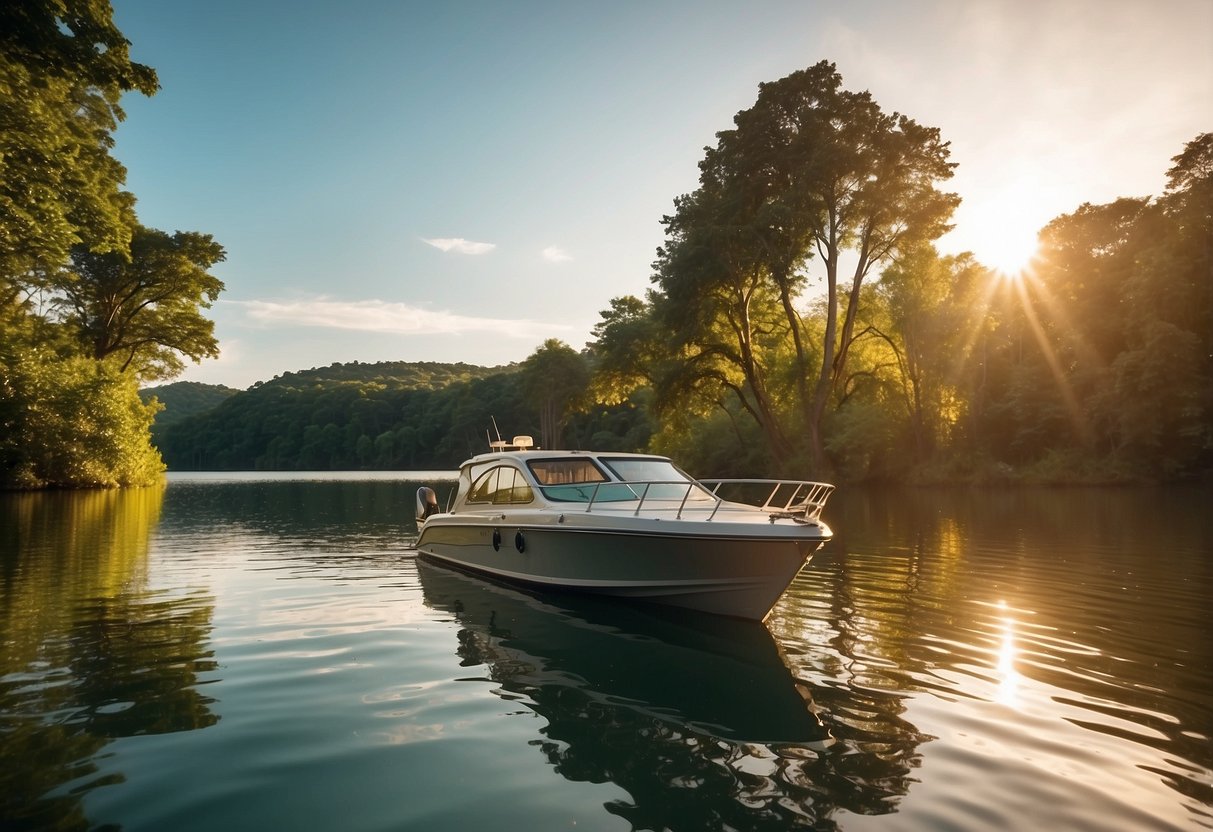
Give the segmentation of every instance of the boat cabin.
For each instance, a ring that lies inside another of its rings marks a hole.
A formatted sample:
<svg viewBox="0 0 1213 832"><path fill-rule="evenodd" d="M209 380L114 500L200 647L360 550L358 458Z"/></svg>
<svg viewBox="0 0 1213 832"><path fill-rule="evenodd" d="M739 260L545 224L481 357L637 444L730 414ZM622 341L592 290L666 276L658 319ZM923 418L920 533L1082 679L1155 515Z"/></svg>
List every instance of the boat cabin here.
<svg viewBox="0 0 1213 832"><path fill-rule="evenodd" d="M716 498L667 458L640 454L596 454L574 451L545 452L516 447L478 456L463 465L453 508L480 508L491 505L522 505L534 503L538 495L547 503L581 502L611 502L668 499L715 502Z"/></svg>

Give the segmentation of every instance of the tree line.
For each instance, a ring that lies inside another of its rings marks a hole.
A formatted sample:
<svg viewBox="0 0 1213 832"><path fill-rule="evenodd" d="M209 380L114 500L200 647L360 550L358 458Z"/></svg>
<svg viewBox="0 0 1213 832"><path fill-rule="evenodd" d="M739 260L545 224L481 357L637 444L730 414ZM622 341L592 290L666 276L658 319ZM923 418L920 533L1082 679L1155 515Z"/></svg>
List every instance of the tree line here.
<svg viewBox="0 0 1213 832"><path fill-rule="evenodd" d="M202 315L225 287L210 271L226 254L209 234L151 229L140 224L122 166L110 154L125 92L155 93L155 70L134 62L105 0L39 1L0 6L0 84L6 92L0 142L0 487L137 485L156 480L165 464L185 468L404 468L449 466L479 447L493 418L514 433L538 432L541 446L667 451L699 474L785 474L907 481L1172 479L1213 469L1213 133L1196 136L1172 161L1164 194L1082 206L1042 228L1040 256L1023 275L998 276L970 254L943 256L932 245L948 228L960 197L944 189L955 167L939 130L882 109L869 93L846 90L835 66L826 61L760 86L757 98L704 153L697 189L675 199L645 297L614 297L582 351L550 339L519 365L503 368L349 365L284 376L223 400L210 414L159 425L154 448L149 431L159 402L138 397L139 386L179 375L185 362L219 355L212 322Z"/></svg>

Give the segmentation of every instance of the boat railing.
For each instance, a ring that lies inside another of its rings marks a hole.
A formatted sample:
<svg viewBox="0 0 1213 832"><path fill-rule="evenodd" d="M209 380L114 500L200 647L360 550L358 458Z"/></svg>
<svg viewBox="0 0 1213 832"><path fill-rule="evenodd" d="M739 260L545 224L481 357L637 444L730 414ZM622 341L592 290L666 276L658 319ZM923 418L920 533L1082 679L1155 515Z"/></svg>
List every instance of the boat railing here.
<svg viewBox="0 0 1213 832"><path fill-rule="evenodd" d="M638 516L646 507L652 509L654 503L659 501L668 507L673 503L677 503L676 519L681 519L688 503L696 493L701 500L709 505L713 515L723 501L695 482L686 480L654 480L650 481L611 481L541 486L541 490L548 499L559 502L585 503L584 512L590 513L597 509L606 510L605 506L614 503L636 503L631 513Z"/></svg>
<svg viewBox="0 0 1213 832"><path fill-rule="evenodd" d="M725 502L744 503L770 512L772 520L782 518L810 521L818 518L834 486L821 482L759 479L716 479L699 481L677 480L643 481L613 481L541 487L547 498L565 502L586 502L585 512L589 513L607 503L637 501L632 514L637 517L646 506L658 501L668 505L677 501L676 519L682 519L690 502L710 502L710 511L705 519L711 521ZM723 487L729 499L719 493ZM692 501L693 495L700 495L697 500ZM621 488L626 495L621 498Z"/></svg>
<svg viewBox="0 0 1213 832"><path fill-rule="evenodd" d="M835 487L831 484L813 481L766 479L712 479L699 481L715 496L719 496L722 488L729 494L735 494L733 501L754 505L775 515L812 520L818 519L828 499Z"/></svg>

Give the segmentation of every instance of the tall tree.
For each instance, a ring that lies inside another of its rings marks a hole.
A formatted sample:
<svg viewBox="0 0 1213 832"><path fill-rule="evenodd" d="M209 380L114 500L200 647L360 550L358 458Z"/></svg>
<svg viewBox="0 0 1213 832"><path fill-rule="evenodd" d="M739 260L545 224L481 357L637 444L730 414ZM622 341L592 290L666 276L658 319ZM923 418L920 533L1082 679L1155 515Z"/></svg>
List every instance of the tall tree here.
<svg viewBox="0 0 1213 832"><path fill-rule="evenodd" d="M563 430L573 409L581 403L589 386L589 371L584 357L558 339L547 339L522 365L522 386L528 397L537 407L540 419L541 447L553 449L562 447Z"/></svg>
<svg viewBox="0 0 1213 832"><path fill-rule="evenodd" d="M108 0L25 0L0 5L0 263L0 487L138 485L153 481L163 468L158 453L149 445L148 426L158 406L140 402L135 375L97 357L127 348L126 366L138 366L144 377L171 373L181 365L176 353L155 351L171 347L191 356L215 353L208 324L198 324L196 312L167 296L144 300L138 323L160 316L158 347L135 347L128 336L79 347L98 317L57 320L32 304L34 298L70 309L86 283L78 272L64 279L74 251L81 258L105 256L128 268L136 223L133 196L123 190L126 169L112 156L113 132L124 116L118 101L128 91L153 95L159 85L154 70L130 60L129 43L114 24Z"/></svg>
<svg viewBox="0 0 1213 832"><path fill-rule="evenodd" d="M1169 476L1191 470L1203 458L1206 465L1213 456L1213 133L1204 133L1187 144L1168 172L1168 186L1140 228L1141 245L1133 253L1133 266L1121 290L1126 349L1113 361L1111 375L1118 405L1111 420L1123 453L1129 453L1137 467L1151 474Z"/></svg>
<svg viewBox="0 0 1213 832"><path fill-rule="evenodd" d="M1158 204L1173 229L1171 249L1177 260L1167 263L1155 261L1156 270L1170 273L1172 279L1165 296L1160 298L1164 312L1180 325L1203 337L1205 374L1213 377L1213 133L1203 133L1187 144L1183 152L1172 159L1173 165L1167 172L1168 186Z"/></svg>
<svg viewBox="0 0 1213 832"><path fill-rule="evenodd" d="M708 356L736 365L754 410L777 455L786 448L766 386L766 367L753 348L756 341L771 339L776 314L783 319L782 335L790 341L798 371L799 396L815 469L826 464L821 429L827 406L844 378L864 282L873 266L943 233L960 198L935 187L952 175L948 145L935 130L897 113L885 114L868 93L847 92L834 65L824 61L775 82L763 83L755 106L736 115L734 129L718 133L718 145L705 153L697 193L676 201L675 215L666 218L669 242L659 253L657 279L665 296L701 299L714 292L727 306L698 304L694 319L705 333L721 321L710 313L727 310L728 345L706 351ZM822 259L826 296L823 348L815 354L806 345L797 302L806 284L805 264L813 255ZM840 287L843 251L851 251L854 263L846 285Z"/></svg>
<svg viewBox="0 0 1213 832"><path fill-rule="evenodd" d="M710 180L693 194L675 200L676 214L664 218L668 241L659 251L654 280L661 290L652 294L652 311L665 341L661 351L665 358L657 362L657 403L660 411L677 416L706 409L729 409L729 400L735 401L758 423L772 459L786 461L792 456L793 445L787 434L781 399L770 387L771 347L787 337L787 330L766 271L758 263L752 240L738 230L722 212L728 197Z"/></svg>
<svg viewBox="0 0 1213 832"><path fill-rule="evenodd" d="M990 275L968 254L941 257L933 246L922 246L883 271L875 290L883 320L875 322L865 315L864 331L886 342L896 358L898 383L913 443L913 458L921 464L931 457L962 415L961 377L983 330L981 305L976 302L979 282Z"/></svg>
<svg viewBox="0 0 1213 832"><path fill-rule="evenodd" d="M593 340L587 345L592 363L591 391L596 401L606 404L617 404L624 401L637 389L654 386L655 381L654 370L659 358L662 338L649 305L635 296L614 297L610 302L610 309L600 312L600 320L593 330Z"/></svg>
<svg viewBox="0 0 1213 832"><path fill-rule="evenodd" d="M115 356L122 371L133 370L142 381L171 377L183 370L182 354L196 362L219 354L213 322L201 315L202 308L209 308L225 285L207 270L225 258L224 250L210 235L180 231L173 234L137 226L128 249L99 254L79 245L73 250L71 265L52 282L58 307L79 335L86 350L97 360Z"/></svg>

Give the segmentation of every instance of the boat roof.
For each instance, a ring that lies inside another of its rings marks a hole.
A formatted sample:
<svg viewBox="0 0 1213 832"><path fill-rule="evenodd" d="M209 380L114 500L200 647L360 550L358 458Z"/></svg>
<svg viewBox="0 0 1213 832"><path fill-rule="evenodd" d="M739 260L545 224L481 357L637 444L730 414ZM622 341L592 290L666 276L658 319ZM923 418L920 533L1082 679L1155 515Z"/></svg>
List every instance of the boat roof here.
<svg viewBox="0 0 1213 832"><path fill-rule="evenodd" d="M542 458L546 459L598 457L668 460L668 457L652 454L606 451L564 450L546 450L529 446L525 447L509 446L501 448L495 448L485 453L479 454L464 462L462 467L472 464L480 464L494 460L511 460L521 463L528 459Z"/></svg>

